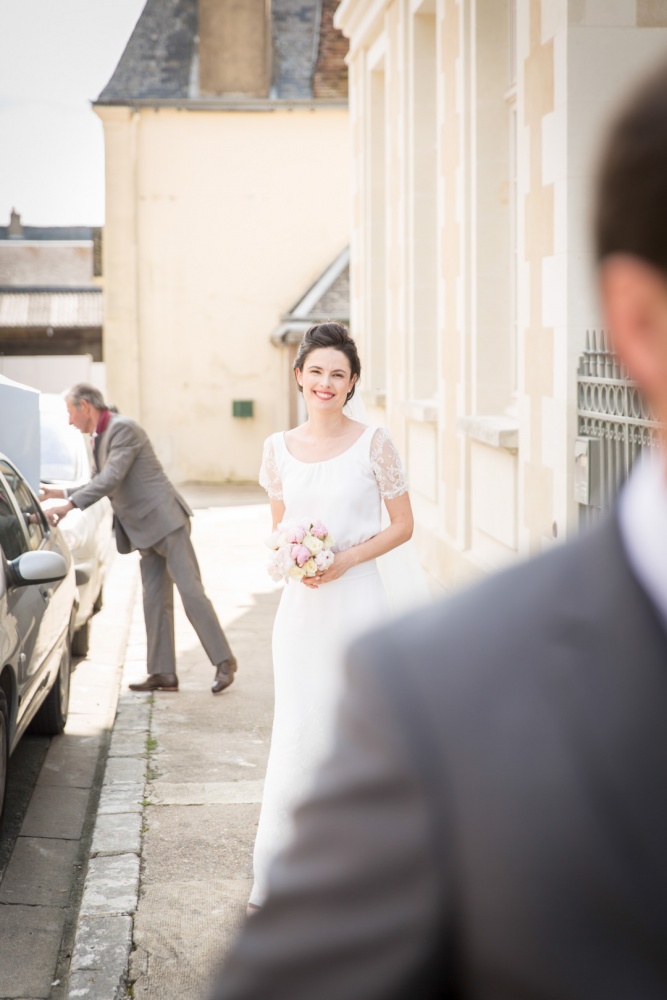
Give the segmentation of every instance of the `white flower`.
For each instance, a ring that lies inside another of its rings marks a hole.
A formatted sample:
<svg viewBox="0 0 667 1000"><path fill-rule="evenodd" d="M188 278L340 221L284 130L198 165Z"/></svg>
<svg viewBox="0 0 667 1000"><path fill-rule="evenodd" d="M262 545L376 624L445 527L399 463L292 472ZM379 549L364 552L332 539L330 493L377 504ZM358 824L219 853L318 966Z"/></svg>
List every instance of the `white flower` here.
<svg viewBox="0 0 667 1000"><path fill-rule="evenodd" d="M334 554L329 550L325 550L315 555L315 563L318 571L323 572L327 570L334 562Z"/></svg>
<svg viewBox="0 0 667 1000"><path fill-rule="evenodd" d="M281 540L281 532L277 530L267 539L265 543L270 549L275 550L279 549L282 543Z"/></svg>
<svg viewBox="0 0 667 1000"><path fill-rule="evenodd" d="M322 551L324 547L323 541L310 533L305 536L302 544L310 551L312 555L315 555Z"/></svg>
<svg viewBox="0 0 667 1000"><path fill-rule="evenodd" d="M268 571L271 578L276 582L281 582L283 579L283 574L279 567L276 564L274 560L271 560L268 565Z"/></svg>
<svg viewBox="0 0 667 1000"><path fill-rule="evenodd" d="M304 572L306 577L314 577L317 572L317 567L315 558L310 558L305 564L302 568Z"/></svg>

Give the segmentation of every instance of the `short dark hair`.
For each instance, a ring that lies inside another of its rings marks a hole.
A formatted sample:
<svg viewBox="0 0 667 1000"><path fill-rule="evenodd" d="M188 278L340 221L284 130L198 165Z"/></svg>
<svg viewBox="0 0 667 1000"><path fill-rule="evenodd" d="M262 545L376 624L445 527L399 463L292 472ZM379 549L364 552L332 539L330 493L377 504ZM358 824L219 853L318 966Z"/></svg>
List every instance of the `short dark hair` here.
<svg viewBox="0 0 667 1000"><path fill-rule="evenodd" d="M74 406L79 407L82 401L86 401L93 407L98 410L105 410L108 408L104 400L103 393L96 387L87 383L78 383L69 388L64 394L65 399L71 402Z"/></svg>
<svg viewBox="0 0 667 1000"><path fill-rule="evenodd" d="M655 266L667 276L667 63L663 63L635 91L614 119L602 148L595 199L594 233L598 263L612 254L622 253L638 257Z"/></svg>
<svg viewBox="0 0 667 1000"><path fill-rule="evenodd" d="M307 330L302 340L293 365L294 371L302 370L308 356L312 351L322 348L332 348L340 351L345 354L350 365L351 373L356 379L347 397L348 402L353 396L356 388L356 384L361 374L361 365L356 345L347 328L342 324L335 322L323 322L312 326ZM302 391L300 384L298 389Z"/></svg>

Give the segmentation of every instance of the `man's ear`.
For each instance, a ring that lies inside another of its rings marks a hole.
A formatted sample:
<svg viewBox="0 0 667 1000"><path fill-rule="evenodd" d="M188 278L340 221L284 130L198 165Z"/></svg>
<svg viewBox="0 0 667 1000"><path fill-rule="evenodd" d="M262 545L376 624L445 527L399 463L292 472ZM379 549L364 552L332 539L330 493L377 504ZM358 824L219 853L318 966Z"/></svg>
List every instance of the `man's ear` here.
<svg viewBox="0 0 667 1000"><path fill-rule="evenodd" d="M638 382L649 401L656 398L656 392L663 397L667 383L667 284L664 277L656 268L634 256L618 254L605 260L600 267L600 289L605 328L610 334L613 347L632 378Z"/></svg>

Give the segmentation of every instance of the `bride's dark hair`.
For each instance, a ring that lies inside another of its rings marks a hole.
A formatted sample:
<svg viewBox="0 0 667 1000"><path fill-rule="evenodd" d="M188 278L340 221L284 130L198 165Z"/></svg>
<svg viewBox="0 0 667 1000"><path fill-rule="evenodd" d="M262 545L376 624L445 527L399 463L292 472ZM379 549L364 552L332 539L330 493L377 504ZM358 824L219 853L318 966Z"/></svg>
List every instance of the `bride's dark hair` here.
<svg viewBox="0 0 667 1000"><path fill-rule="evenodd" d="M308 356L312 351L322 348L332 348L345 354L350 365L352 375L357 377L347 397L348 402L353 397L361 372L361 365L356 345L347 328L342 324L334 322L325 322L311 326L305 333L293 364L294 371L302 370ZM297 383L299 391L303 391L301 386Z"/></svg>

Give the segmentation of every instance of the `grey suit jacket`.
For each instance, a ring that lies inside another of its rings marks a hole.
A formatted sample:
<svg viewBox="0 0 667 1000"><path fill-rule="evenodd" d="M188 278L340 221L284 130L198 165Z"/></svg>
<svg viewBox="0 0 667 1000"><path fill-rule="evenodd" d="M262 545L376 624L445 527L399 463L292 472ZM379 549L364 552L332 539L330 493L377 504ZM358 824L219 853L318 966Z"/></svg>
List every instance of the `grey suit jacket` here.
<svg viewBox="0 0 667 1000"><path fill-rule="evenodd" d="M271 897L264 909L250 919L218 978L214 1000L422 1000L435 995L482 1000L664 1000L667 996L667 638L656 611L629 570L615 519L585 537L361 640L352 650L335 752L319 774L316 791L298 814L298 839L274 866Z"/></svg>
<svg viewBox="0 0 667 1000"><path fill-rule="evenodd" d="M107 428L96 442L96 462L98 470L88 484L72 493L69 498L77 507L84 509L106 496L110 499L113 508L116 539L119 552L129 552L132 548L147 549L187 522L193 512L168 479L145 431L133 419L113 413Z"/></svg>

